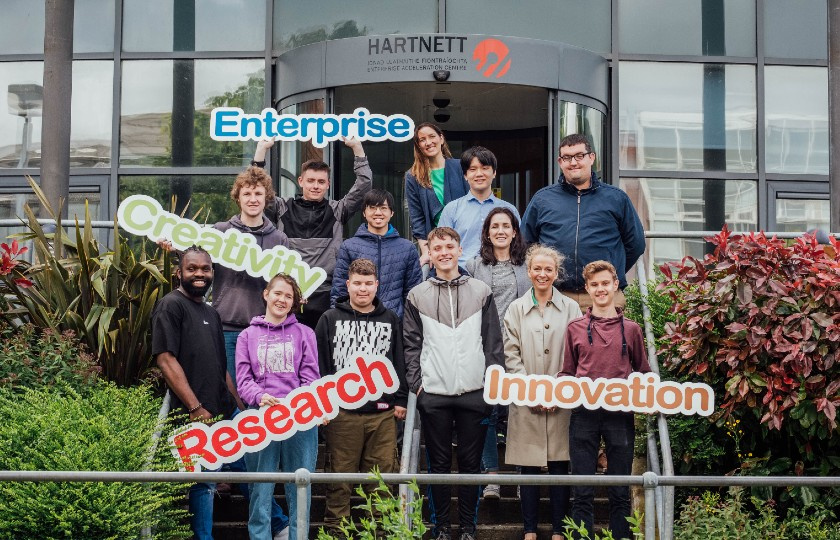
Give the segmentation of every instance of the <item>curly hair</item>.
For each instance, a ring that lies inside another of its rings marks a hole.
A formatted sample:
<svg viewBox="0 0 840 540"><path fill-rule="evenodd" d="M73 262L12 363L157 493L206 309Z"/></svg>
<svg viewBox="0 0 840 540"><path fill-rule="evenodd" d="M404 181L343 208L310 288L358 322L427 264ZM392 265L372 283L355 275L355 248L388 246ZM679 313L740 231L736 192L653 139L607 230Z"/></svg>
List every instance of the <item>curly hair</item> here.
<svg viewBox="0 0 840 540"><path fill-rule="evenodd" d="M266 204L275 198L275 193L273 189L272 180L270 176L263 168L255 166L250 166L237 176L230 193L231 198L239 205L239 196L242 189L246 187L253 188L257 186L261 186L265 189L266 199Z"/></svg>
<svg viewBox="0 0 840 540"><path fill-rule="evenodd" d="M526 268L530 269L533 259L537 256L546 256L554 260L557 270L557 281L563 281L565 278L564 264L565 260L565 256L553 247L540 244L532 244L528 249L525 256L525 262Z"/></svg>

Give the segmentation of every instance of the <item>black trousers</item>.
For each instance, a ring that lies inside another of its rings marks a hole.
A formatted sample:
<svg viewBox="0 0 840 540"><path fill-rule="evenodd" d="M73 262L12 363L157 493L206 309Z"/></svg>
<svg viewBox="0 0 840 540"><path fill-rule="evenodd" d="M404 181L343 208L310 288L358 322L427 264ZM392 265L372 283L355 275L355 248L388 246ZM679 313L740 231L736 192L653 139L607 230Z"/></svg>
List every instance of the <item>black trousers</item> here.
<svg viewBox="0 0 840 540"><path fill-rule="evenodd" d="M570 486L552 485L549 489L553 534L562 534L564 530L564 520L568 513L571 490ZM525 533L538 533L539 486L529 485L522 485L520 489L521 506ZM553 475L569 475L569 461L548 461L548 474ZM528 475L540 474L542 467L532 466L521 466L521 474Z"/></svg>
<svg viewBox="0 0 840 540"><path fill-rule="evenodd" d="M604 440L608 462L607 475L631 475L635 433L634 424L634 414L619 411L591 410L581 407L571 412L569 432L572 475L595 475L601 436ZM630 493L629 486L615 486L607 488L610 506L609 525L615 539L632 538L626 517L630 517ZM576 523L583 521L591 535L593 530L594 486L575 486L572 516Z"/></svg>
<svg viewBox="0 0 840 540"><path fill-rule="evenodd" d="M421 419L430 473L447 474L452 472L452 445L453 423L457 436L458 444L456 453L459 474L480 474L481 459L487 427L482 421L490 415L491 407L483 401L483 391L479 390L455 396L420 393L417 404ZM442 530L448 530L451 524L450 515L451 485L432 485L429 489L429 504L434 537ZM458 486L459 527L461 532L475 533L478 501L481 486Z"/></svg>

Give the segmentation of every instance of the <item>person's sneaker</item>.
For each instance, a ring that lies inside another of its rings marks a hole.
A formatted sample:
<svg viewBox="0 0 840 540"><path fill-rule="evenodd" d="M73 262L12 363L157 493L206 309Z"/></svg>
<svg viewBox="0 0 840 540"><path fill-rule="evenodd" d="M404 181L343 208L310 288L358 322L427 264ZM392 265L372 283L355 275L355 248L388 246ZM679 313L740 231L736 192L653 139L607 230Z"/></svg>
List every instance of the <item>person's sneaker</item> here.
<svg viewBox="0 0 840 540"><path fill-rule="evenodd" d="M449 530L445 529L441 530L440 530L435 538L435 540L451 540L451 535Z"/></svg>
<svg viewBox="0 0 840 540"><path fill-rule="evenodd" d="M285 528L279 531L273 535L272 540L289 540L289 532L290 528L291 527L287 526Z"/></svg>
<svg viewBox="0 0 840 540"><path fill-rule="evenodd" d="M467 532L464 532L460 534L459 540L476 540L475 534Z"/></svg>
<svg viewBox="0 0 840 540"><path fill-rule="evenodd" d="M496 499L496 500L500 499L500 485L494 484L487 484L483 491L483 498L486 499Z"/></svg>

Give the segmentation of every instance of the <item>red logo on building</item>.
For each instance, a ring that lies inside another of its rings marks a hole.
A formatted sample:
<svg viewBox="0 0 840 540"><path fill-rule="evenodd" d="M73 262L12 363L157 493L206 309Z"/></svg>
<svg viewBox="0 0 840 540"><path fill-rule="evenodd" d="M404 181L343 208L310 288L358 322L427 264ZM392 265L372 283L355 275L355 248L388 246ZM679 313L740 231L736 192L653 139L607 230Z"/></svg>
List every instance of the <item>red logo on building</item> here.
<svg viewBox="0 0 840 540"><path fill-rule="evenodd" d="M508 59L506 63L502 64L509 54L509 47L499 40L494 38L488 38L478 43L473 52L472 59L480 61L475 68L481 72L484 68L482 75L489 78L501 65L501 69L496 73L495 78L500 78L506 74L511 65L511 59ZM491 55L495 55L495 62L486 66L489 60Z"/></svg>

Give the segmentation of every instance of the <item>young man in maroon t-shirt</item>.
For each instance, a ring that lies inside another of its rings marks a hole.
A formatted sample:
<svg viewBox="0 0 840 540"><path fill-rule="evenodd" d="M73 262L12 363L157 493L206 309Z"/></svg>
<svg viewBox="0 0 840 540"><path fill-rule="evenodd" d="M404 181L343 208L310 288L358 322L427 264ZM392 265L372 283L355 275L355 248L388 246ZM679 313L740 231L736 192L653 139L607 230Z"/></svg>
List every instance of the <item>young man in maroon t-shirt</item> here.
<svg viewBox="0 0 840 540"><path fill-rule="evenodd" d="M628 378L632 372L650 372L641 330L638 324L625 318L621 309L615 306L615 296L620 287L615 267L607 261L593 261L586 265L583 271L586 290L592 300L592 305L583 317L573 320L567 328L564 362L560 375L592 378ZM581 407L572 411L569 429L569 443L572 474L595 475L600 441L603 436L609 465L608 475L631 475L634 446L634 413L600 409L592 410ZM628 486L608 487L610 506L610 529L616 539L632 538L626 517L630 516L630 495ZM574 488L573 518L577 523L583 522L589 532L593 531L594 486L580 486Z"/></svg>

